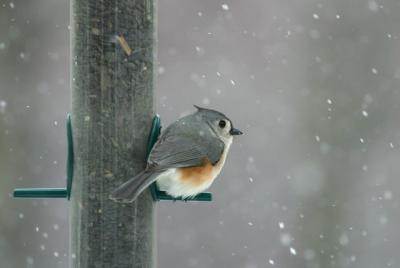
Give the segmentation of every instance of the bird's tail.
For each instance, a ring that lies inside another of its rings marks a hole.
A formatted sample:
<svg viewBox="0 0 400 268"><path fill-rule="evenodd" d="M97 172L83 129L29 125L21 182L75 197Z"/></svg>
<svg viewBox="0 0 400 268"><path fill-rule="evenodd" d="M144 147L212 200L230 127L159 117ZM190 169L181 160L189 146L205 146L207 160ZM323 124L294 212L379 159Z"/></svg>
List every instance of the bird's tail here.
<svg viewBox="0 0 400 268"><path fill-rule="evenodd" d="M151 171L144 170L134 177L130 179L121 185L117 188L111 193L110 198L111 199L117 202L128 203L133 202L149 185L155 181L157 177L160 173Z"/></svg>

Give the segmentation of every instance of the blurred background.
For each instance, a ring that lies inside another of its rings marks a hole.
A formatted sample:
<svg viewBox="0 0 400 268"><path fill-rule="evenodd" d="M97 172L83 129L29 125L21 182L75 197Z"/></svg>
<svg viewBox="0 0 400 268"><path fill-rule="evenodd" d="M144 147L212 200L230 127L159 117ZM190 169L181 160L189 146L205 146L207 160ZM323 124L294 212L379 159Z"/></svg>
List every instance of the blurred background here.
<svg viewBox="0 0 400 268"><path fill-rule="evenodd" d="M214 203L181 203L163 202L158 204L158 266L164 268L197 267L234 267L253 268L268 267L299 268L355 267L359 268L400 267L399 203L400 145L400 2L396 0L310 0L228 1L167 0L158 2L158 86L156 90L156 111L161 114L164 126L184 113L193 111L192 104L215 108L226 113L245 134L234 142L224 170L212 187ZM69 67L69 0L4 1L0 0L0 253L1 267L68 268L68 202L61 200L16 200L11 197L13 187L47 186L64 187L66 152L65 117L70 110Z"/></svg>

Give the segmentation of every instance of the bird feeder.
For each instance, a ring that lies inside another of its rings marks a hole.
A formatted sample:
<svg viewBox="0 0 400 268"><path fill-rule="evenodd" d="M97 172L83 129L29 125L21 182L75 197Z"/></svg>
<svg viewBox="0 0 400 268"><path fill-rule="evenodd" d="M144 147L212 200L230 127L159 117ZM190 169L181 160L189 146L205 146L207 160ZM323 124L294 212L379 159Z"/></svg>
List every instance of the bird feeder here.
<svg viewBox="0 0 400 268"><path fill-rule="evenodd" d="M68 113L66 126L67 132L67 146L66 187L64 188L18 188L14 190L13 196L16 198L65 198L70 199L74 172L74 152L71 117ZM164 191L159 190L155 182L149 187L154 201L170 200L177 201L212 201L212 194L207 192L201 193L193 197L185 198L176 198L169 195ZM154 116L149 136L147 146L147 158L151 150L160 135L161 129L161 121L159 115Z"/></svg>

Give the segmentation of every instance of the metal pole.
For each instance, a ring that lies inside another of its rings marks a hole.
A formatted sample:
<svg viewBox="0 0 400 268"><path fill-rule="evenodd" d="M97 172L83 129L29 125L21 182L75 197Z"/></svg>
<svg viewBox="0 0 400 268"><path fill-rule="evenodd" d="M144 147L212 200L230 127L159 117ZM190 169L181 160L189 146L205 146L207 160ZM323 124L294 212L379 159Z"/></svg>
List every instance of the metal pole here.
<svg viewBox="0 0 400 268"><path fill-rule="evenodd" d="M155 41L154 0L73 0L71 10L72 104L73 108L72 119L75 153L75 173L71 199L70 222L70 268L93 267L119 268L130 267L155 267L154 203L150 192L146 191L132 204L120 204L109 200L108 196L115 187L144 168L146 153L146 145L153 114L154 45Z"/></svg>

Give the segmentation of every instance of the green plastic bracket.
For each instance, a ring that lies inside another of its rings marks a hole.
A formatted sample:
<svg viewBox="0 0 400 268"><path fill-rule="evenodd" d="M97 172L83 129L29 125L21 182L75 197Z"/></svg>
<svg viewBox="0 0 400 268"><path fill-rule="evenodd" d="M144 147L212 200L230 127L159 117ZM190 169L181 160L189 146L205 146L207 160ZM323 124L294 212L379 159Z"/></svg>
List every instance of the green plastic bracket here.
<svg viewBox="0 0 400 268"><path fill-rule="evenodd" d="M169 195L164 191L160 191L154 182L149 188L151 192L154 201L168 200L177 201L212 201L212 194L208 192L201 193L193 197L187 198L175 198ZM161 131L161 121L159 115L155 115L152 124L148 140L147 149L147 159L150 152L155 143L156 143Z"/></svg>
<svg viewBox="0 0 400 268"><path fill-rule="evenodd" d="M67 176L66 188L19 188L14 190L13 196L16 198L65 198L70 199L73 179L74 171L74 154L73 141L71 119L71 117L68 113L67 118L66 126L67 132L67 166L66 170Z"/></svg>

